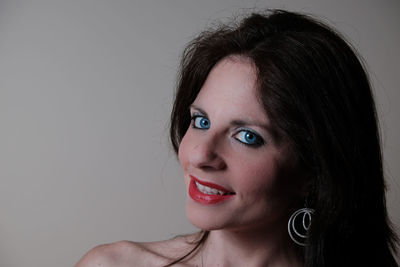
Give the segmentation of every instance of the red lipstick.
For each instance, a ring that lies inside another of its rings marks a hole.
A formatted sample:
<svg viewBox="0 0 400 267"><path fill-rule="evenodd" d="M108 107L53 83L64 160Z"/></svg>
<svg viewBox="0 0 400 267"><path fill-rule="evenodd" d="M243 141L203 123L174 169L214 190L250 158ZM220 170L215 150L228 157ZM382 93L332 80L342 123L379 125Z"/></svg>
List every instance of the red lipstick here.
<svg viewBox="0 0 400 267"><path fill-rule="evenodd" d="M191 181L190 179L189 192L189 196L195 201L201 204L211 205L212 204L216 204L224 201L229 199L234 196L234 193L222 187L222 186L211 183L198 180L196 177L190 175ZM196 182L201 185L209 187L223 192L223 194L211 194L205 193L200 191L196 184Z"/></svg>

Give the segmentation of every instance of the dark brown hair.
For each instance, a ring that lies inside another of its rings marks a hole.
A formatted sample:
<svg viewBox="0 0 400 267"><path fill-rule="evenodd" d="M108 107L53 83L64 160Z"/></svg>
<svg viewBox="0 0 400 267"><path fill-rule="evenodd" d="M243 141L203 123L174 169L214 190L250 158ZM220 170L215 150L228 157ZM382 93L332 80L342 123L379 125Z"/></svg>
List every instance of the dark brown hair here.
<svg viewBox="0 0 400 267"><path fill-rule="evenodd" d="M315 210L307 246L303 251L305 266L311 267L332 266L397 266L394 257L397 239L391 227L387 216L379 132L374 102L368 77L356 52L337 32L323 23L306 15L274 9L264 14L253 14L245 18L237 25L225 25L203 32L187 46L183 54L176 95L171 117L170 137L176 152L190 124L189 106L195 99L213 66L222 59L231 55L240 55L253 61L258 73L258 83L261 100L271 122L289 141L301 164L312 179L307 202Z"/></svg>

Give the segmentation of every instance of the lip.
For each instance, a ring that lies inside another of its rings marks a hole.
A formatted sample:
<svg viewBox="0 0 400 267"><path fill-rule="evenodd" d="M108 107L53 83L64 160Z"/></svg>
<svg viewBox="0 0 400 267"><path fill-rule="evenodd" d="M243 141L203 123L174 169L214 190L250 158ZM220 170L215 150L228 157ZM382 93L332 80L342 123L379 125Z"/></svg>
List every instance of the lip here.
<svg viewBox="0 0 400 267"><path fill-rule="evenodd" d="M225 193L232 193L232 192L222 187L222 186L211 183L198 180L197 178L191 175L188 176L191 178L189 188L189 196L195 201L201 204L211 205L214 204L220 203L229 199L233 197L234 193L233 194L223 195L218 195L206 194L200 191L199 190L196 185L195 182L199 182L198 183L209 187L214 188Z"/></svg>

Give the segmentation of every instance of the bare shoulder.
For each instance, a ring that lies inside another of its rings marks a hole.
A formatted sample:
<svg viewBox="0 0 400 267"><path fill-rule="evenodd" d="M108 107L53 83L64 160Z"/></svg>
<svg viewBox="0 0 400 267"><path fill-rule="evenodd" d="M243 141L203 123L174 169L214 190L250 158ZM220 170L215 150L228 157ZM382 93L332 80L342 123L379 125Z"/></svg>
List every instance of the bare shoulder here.
<svg viewBox="0 0 400 267"><path fill-rule="evenodd" d="M82 259L74 267L129 267L156 266L164 266L190 251L193 247L193 243L196 238L195 235L189 235L187 236L178 237L168 240L162 241L141 243L128 241L122 241L98 246L92 249L82 257Z"/></svg>
<svg viewBox="0 0 400 267"><path fill-rule="evenodd" d="M128 241L120 241L114 243L106 244L95 247L85 254L79 262L74 267L107 267L116 266L120 267L129 266L145 266L145 261L142 265L141 259L147 259L152 256L147 253L145 249L140 246L140 244ZM135 263L134 265L131 263Z"/></svg>

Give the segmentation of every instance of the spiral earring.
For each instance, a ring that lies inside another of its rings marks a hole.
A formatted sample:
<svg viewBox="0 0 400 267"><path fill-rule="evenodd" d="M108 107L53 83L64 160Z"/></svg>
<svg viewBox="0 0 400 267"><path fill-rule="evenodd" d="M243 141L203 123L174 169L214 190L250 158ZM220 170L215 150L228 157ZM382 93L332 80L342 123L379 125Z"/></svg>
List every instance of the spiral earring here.
<svg viewBox="0 0 400 267"><path fill-rule="evenodd" d="M311 226L312 216L314 212L314 210L309 208L303 208L294 212L291 216L288 222L288 232L291 239L297 244L301 246L306 246L306 239L309 237L308 232Z"/></svg>

